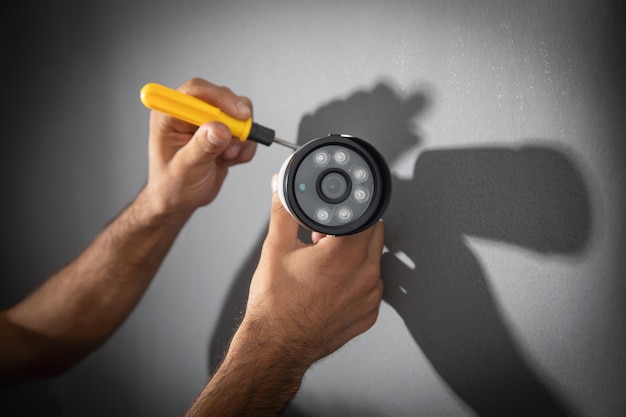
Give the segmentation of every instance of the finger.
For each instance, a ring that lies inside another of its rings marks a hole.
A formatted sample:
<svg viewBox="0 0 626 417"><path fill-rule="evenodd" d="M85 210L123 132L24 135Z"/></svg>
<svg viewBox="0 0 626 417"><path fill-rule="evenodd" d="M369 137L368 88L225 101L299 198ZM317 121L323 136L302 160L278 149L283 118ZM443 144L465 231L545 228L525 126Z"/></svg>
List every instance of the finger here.
<svg viewBox="0 0 626 417"><path fill-rule="evenodd" d="M232 162L239 163L244 163L250 161L256 153L257 146L257 142L247 141L242 144L238 157Z"/></svg>
<svg viewBox="0 0 626 417"><path fill-rule="evenodd" d="M328 245L330 248L330 250L337 250L337 248L344 246L346 247L359 248L358 250L362 250L364 251L368 250L370 240L373 233L374 232L373 227L367 229L358 233L351 234L347 235L338 236L332 239L323 239L319 242L324 245Z"/></svg>
<svg viewBox="0 0 626 417"><path fill-rule="evenodd" d="M278 186L277 181L278 177L275 173L272 179L272 204L270 221L269 226L268 237L274 241L291 246L299 243L298 236L299 224L284 207L279 197L277 189Z"/></svg>
<svg viewBox="0 0 626 417"><path fill-rule="evenodd" d="M222 157L229 165L233 165L248 162L252 159L255 154L258 145L254 142L250 141L241 142L238 138L233 138L230 145L225 151L222 156Z"/></svg>
<svg viewBox="0 0 626 417"><path fill-rule="evenodd" d="M236 159L239 155L242 146L241 141L237 138L233 137L230 143L223 153L222 156L223 159L230 162Z"/></svg>
<svg viewBox="0 0 626 417"><path fill-rule="evenodd" d="M233 138L231 145L224 153L223 157L231 166L236 164L243 163L250 161L256 152L256 142L247 140L243 142L237 138ZM252 102L248 97L240 96L239 98L249 107L252 114Z"/></svg>
<svg viewBox="0 0 626 417"><path fill-rule="evenodd" d="M253 117L253 104L250 98L246 96L239 96L239 99L245 103L248 107L250 110L250 117Z"/></svg>
<svg viewBox="0 0 626 417"><path fill-rule="evenodd" d="M150 125L151 131L157 132L161 134L180 133L188 134L187 141L197 129L199 127L170 115L161 111L156 110L152 110L150 116ZM165 146L180 146L182 143L164 143ZM187 143L184 140L182 144Z"/></svg>
<svg viewBox="0 0 626 417"><path fill-rule="evenodd" d="M311 240L313 244L317 244L321 239L327 236L326 234L314 231L311 234Z"/></svg>
<svg viewBox="0 0 626 417"><path fill-rule="evenodd" d="M180 148L188 143L193 134L197 131L198 127L174 118L156 110L152 110L150 114L149 154L151 163L156 163L164 164L168 163Z"/></svg>
<svg viewBox="0 0 626 417"><path fill-rule="evenodd" d="M179 150L180 158L184 161L187 166L206 165L211 163L224 152L230 143L231 139L230 131L226 126L221 123L215 122L209 122L199 127L189 142L184 147Z"/></svg>
<svg viewBox="0 0 626 417"><path fill-rule="evenodd" d="M217 107L231 116L241 120L246 120L252 117L252 107L249 99L240 97L235 94L228 87L215 85L201 78L192 78L179 87L179 91L183 92L201 99Z"/></svg>

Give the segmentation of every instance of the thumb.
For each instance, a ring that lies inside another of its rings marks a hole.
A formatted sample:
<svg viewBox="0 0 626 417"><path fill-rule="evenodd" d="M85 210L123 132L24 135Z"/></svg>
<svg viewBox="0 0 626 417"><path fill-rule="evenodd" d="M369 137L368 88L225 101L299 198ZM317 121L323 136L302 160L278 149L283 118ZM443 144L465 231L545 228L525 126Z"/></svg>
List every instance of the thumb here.
<svg viewBox="0 0 626 417"><path fill-rule="evenodd" d="M278 188L281 184L278 184L278 175L274 174L272 178L272 204L268 235L268 239L272 239L274 242L278 242L282 244L292 245L300 241L298 239L299 224L293 217L284 207L280 199L278 192Z"/></svg>
<svg viewBox="0 0 626 417"><path fill-rule="evenodd" d="M199 127L194 134L191 139L179 152L183 154L183 157L189 166L200 165L207 165L211 163L224 152L231 142L231 132L224 124L217 122L209 122Z"/></svg>

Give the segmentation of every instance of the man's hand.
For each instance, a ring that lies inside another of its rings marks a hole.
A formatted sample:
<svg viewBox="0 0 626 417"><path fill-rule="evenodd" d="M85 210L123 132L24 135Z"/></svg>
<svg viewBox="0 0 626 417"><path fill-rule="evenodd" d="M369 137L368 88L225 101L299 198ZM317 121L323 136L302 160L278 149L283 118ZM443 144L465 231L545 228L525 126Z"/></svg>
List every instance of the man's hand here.
<svg viewBox="0 0 626 417"><path fill-rule="evenodd" d="M298 240L298 224L284 208L274 190L269 231L263 247L261 258L252 280L245 317L234 336L224 361L189 411L186 417L215 415L226 416L279 416L298 390L305 372L315 361L332 353L354 337L368 330L376 321L383 293L383 283L380 276L380 266L384 240L384 225L380 222L359 234L335 237L313 233L311 245Z"/></svg>
<svg viewBox="0 0 626 417"><path fill-rule="evenodd" d="M149 156L150 169L148 183L131 204L114 219L77 258L48 279L25 299L8 310L0 312L0 384L53 376L63 372L99 346L121 325L141 298L181 229L195 209L212 201L220 189L229 166L251 160L256 148L255 142L242 143L232 137L227 127L218 123L207 123L199 128L161 113L152 111L150 123ZM184 84L180 90L211 103L234 117L244 119L251 117L251 104L248 99L236 96L227 87L219 87L201 79L192 79Z"/></svg>
<svg viewBox="0 0 626 417"><path fill-rule="evenodd" d="M211 122L198 127L157 111L152 111L150 119L149 162L150 167L146 192L153 208L160 214L178 214L189 215L197 208L211 202L218 193L230 166L249 161L255 153L256 143L249 141L243 142L233 137L226 126L217 122ZM221 109L233 117L244 120L252 117L252 104L248 98L235 95L229 88L218 86L199 78L194 78L182 85L178 90L201 99Z"/></svg>
<svg viewBox="0 0 626 417"><path fill-rule="evenodd" d="M242 326L255 323L263 329L261 336L273 345L284 349L286 354L296 354L308 365L333 352L354 337L369 329L376 321L383 292L383 282L380 276L380 266L384 240L384 227L381 221L362 233L342 237L324 236L314 232L313 244L305 244L297 238L299 225L284 208L274 191L269 232L264 244L260 261L252 280L246 314Z"/></svg>

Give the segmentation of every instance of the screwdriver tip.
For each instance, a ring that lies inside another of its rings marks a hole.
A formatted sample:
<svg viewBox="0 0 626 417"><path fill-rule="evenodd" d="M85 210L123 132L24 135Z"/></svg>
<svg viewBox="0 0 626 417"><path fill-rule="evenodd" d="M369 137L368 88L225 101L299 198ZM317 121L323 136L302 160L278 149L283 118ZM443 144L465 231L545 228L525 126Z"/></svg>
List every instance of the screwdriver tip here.
<svg viewBox="0 0 626 417"><path fill-rule="evenodd" d="M275 142L286 147L296 150L299 148L299 145L295 144L291 142L280 139L275 137L273 140Z"/></svg>

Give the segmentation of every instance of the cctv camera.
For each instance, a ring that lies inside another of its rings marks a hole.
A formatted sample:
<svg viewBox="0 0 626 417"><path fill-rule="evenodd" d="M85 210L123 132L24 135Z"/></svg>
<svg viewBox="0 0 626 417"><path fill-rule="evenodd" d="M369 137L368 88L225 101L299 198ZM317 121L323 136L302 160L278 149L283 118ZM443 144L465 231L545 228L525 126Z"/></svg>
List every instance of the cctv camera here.
<svg viewBox="0 0 626 417"><path fill-rule="evenodd" d="M300 224L311 230L335 236L352 234L365 230L381 218L389 203L391 192L391 177L388 165L379 152L367 142L355 136L331 134L332 135L311 140L296 150L283 164L278 174L278 193L283 206Z"/></svg>

